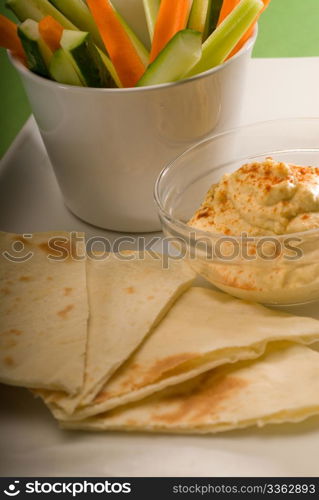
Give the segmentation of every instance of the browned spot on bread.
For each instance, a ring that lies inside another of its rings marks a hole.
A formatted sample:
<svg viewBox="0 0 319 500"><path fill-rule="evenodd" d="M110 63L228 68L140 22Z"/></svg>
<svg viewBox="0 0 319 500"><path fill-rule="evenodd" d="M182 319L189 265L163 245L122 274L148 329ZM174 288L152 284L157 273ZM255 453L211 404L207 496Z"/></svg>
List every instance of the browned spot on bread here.
<svg viewBox="0 0 319 500"><path fill-rule="evenodd" d="M1 332L0 336L1 335L14 335L18 336L22 334L22 331L17 329L16 329L13 328L8 330Z"/></svg>
<svg viewBox="0 0 319 500"><path fill-rule="evenodd" d="M159 379L163 374L172 370L176 368L183 363L192 359L199 355L195 353L181 353L183 354L173 355L163 359L159 360L145 372L142 382L138 385L142 387L151 383Z"/></svg>
<svg viewBox="0 0 319 500"><path fill-rule="evenodd" d="M3 360L4 364L8 366L8 367L13 366L14 366L14 363L15 365L13 358L11 356L7 356L3 358Z"/></svg>
<svg viewBox="0 0 319 500"><path fill-rule="evenodd" d="M148 296L147 299L149 300L153 300L154 298L154 296L150 295L152 296Z"/></svg>
<svg viewBox="0 0 319 500"><path fill-rule="evenodd" d="M93 402L98 404L103 402L107 400L111 397L112 397L112 394L106 391L101 391L95 398Z"/></svg>
<svg viewBox="0 0 319 500"><path fill-rule="evenodd" d="M172 370L181 367L186 362L198 356L196 353L185 353L168 357L155 362L153 366L144 368L137 363L132 363L128 365L124 365L123 369L125 369L125 378L121 382L119 390L112 392L103 390L98 394L94 400L94 403L100 403L112 398L126 393L130 391L142 388L160 379L165 373L166 375Z"/></svg>
<svg viewBox="0 0 319 500"><path fill-rule="evenodd" d="M126 426L130 426L134 427L138 425L137 421L133 419L129 419L127 420L126 420L125 424Z"/></svg>
<svg viewBox="0 0 319 500"><path fill-rule="evenodd" d="M215 414L221 407L223 403L239 390L248 385L248 382L235 376L224 376L217 379L210 373L204 375L201 381L189 394L171 395L167 398L167 403L176 405L176 409L162 414L158 414L154 413L151 418L155 421L171 424L177 423L180 421L188 421L194 423L200 423L206 418ZM161 405L165 404L166 398L161 401Z"/></svg>
<svg viewBox="0 0 319 500"><path fill-rule="evenodd" d="M22 276L18 279L23 282L28 282L32 280L33 278L30 276Z"/></svg>
<svg viewBox="0 0 319 500"><path fill-rule="evenodd" d="M60 259L63 261L77 257L76 244L74 241L62 236L60 237L57 236L49 239L48 241L38 244L38 248L51 257L58 261Z"/></svg>
<svg viewBox="0 0 319 500"><path fill-rule="evenodd" d="M10 333L15 335L18 336L22 334L22 331L17 329L10 329L9 332Z"/></svg>
<svg viewBox="0 0 319 500"><path fill-rule="evenodd" d="M128 294L133 294L135 291L134 287L127 287L129 288L125 288L124 291Z"/></svg>
<svg viewBox="0 0 319 500"><path fill-rule="evenodd" d="M68 296L72 293L73 289L74 288L69 287L65 287L64 290L64 295L67 296Z"/></svg>
<svg viewBox="0 0 319 500"><path fill-rule="evenodd" d="M38 248L44 252L48 254L52 253L51 252L50 246L49 246L48 242L45 242L38 244Z"/></svg>
<svg viewBox="0 0 319 500"><path fill-rule="evenodd" d="M69 304L62 310L57 312L57 315L64 319L66 319L69 312L74 308L74 304Z"/></svg>
<svg viewBox="0 0 319 500"><path fill-rule="evenodd" d="M0 290L3 295L9 295L11 292L9 288L7 287L5 287Z"/></svg>
<svg viewBox="0 0 319 500"><path fill-rule="evenodd" d="M142 375L144 374L143 369L138 363L131 363L128 361L127 365L123 365L121 369L125 371L126 377L121 383L121 390L119 393L120 394L129 390L133 389L140 387L136 380L140 380ZM111 394L112 397L117 394L117 393L115 394Z"/></svg>
<svg viewBox="0 0 319 500"><path fill-rule="evenodd" d="M158 360L152 366L144 368L137 363L133 363L125 368L125 379L121 382L120 391L111 394L112 397L134 390L144 387L160 379L165 374L170 371L180 367L184 363L198 356L196 353L182 353L182 354L170 356L166 358Z"/></svg>
<svg viewBox="0 0 319 500"><path fill-rule="evenodd" d="M52 281L53 280L52 276L48 276L47 279L48 281Z"/></svg>

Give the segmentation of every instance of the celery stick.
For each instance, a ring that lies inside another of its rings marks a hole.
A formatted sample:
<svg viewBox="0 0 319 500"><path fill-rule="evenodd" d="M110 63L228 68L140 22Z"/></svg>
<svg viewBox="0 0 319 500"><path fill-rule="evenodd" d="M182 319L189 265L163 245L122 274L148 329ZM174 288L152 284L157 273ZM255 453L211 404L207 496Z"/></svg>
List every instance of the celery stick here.
<svg viewBox="0 0 319 500"><path fill-rule="evenodd" d="M188 28L201 32L203 35L203 41L205 41L208 35L209 26L210 22L212 5L212 0L194 0L190 14L188 24Z"/></svg>
<svg viewBox="0 0 319 500"><path fill-rule="evenodd" d="M208 38L203 45L202 52L202 56L200 60L191 70L187 75L188 77L208 70L222 63L227 57L235 46L251 25L263 7L263 2L260 0L241 0L236 7L225 19Z"/></svg>
<svg viewBox="0 0 319 500"><path fill-rule="evenodd" d="M76 29L75 25L74 25L47 0L6 0L6 5L16 16L21 22L25 21L27 19L31 19L35 21L40 21L44 17L48 15L52 16L55 19L66 29L74 30Z"/></svg>
<svg viewBox="0 0 319 500"><path fill-rule="evenodd" d="M97 46L103 50L105 50L105 48L97 27L89 9L85 3L81 0L48 0L74 24L80 30L89 32L91 35L93 40Z"/></svg>
<svg viewBox="0 0 319 500"><path fill-rule="evenodd" d="M143 0L143 4L145 13L146 20L150 38L151 43L152 42L154 33L154 30L158 13L160 5L160 0Z"/></svg>

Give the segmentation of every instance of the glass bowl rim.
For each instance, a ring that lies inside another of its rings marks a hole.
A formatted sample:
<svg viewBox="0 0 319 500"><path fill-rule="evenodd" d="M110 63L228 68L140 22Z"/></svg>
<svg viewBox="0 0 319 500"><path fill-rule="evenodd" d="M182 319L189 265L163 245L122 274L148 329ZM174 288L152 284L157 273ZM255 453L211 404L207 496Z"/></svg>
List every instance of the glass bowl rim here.
<svg viewBox="0 0 319 500"><path fill-rule="evenodd" d="M319 116L311 117L294 117L273 119L255 122L229 129L216 134L213 134L197 142L189 147L167 164L161 171L155 182L153 193L154 198L159 214L161 220L163 219L175 227L176 232L182 237L185 232L190 236L194 235L205 238L216 239L227 236L223 233L217 233L210 231L205 231L189 225L171 216L169 212L165 209L161 200L160 189L166 175L176 167L176 163L195 150L200 148L209 143L219 138L234 134L242 130L248 130L259 126L293 122L316 121L319 123ZM288 237L299 238L304 236L319 235L319 228L315 228L309 230L293 233L275 234L270 236L279 240ZM245 236L228 235L228 237L240 242L249 237L249 241L254 241L258 242L264 238L269 238L269 235L251 236L249 234ZM319 147L310 149L306 148L303 150L312 151L319 151ZM302 148L295 149L302 151Z"/></svg>

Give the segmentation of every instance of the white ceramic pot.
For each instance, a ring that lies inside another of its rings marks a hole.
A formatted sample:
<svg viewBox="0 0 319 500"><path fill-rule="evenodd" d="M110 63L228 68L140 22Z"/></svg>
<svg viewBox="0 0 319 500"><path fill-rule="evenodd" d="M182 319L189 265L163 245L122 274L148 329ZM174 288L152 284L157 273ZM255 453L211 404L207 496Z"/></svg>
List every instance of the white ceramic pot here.
<svg viewBox="0 0 319 500"><path fill-rule="evenodd" d="M156 179L163 167L195 142L217 131L237 125L246 68L257 33L237 55L221 66L185 81L149 87L124 89L94 89L61 85L33 74L14 59L13 63L19 72L31 104L32 109L67 206L76 215L89 223L111 230L129 232L145 232L161 230L153 199L153 187ZM133 17L134 11L141 18L141 0L130 0L126 15L127 20L145 37L144 29ZM117 0L120 8L124 1ZM136 12L133 3L138 3Z"/></svg>

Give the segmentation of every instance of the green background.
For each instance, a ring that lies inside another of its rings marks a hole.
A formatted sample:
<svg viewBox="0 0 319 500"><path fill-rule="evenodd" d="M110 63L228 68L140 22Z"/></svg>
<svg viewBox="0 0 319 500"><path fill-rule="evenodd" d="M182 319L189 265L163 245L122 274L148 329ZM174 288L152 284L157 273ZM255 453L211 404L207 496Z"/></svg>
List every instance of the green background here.
<svg viewBox="0 0 319 500"><path fill-rule="evenodd" d="M268 8L263 15L259 24L259 33L254 52L254 57L296 57L319 56L319 0L272 0ZM0 123L0 157L4 153L18 132L30 113L30 107L17 75L9 63L3 49L0 49L0 96L1 100ZM6 13L10 18L10 13L4 8L4 0L0 0L0 13Z"/></svg>

